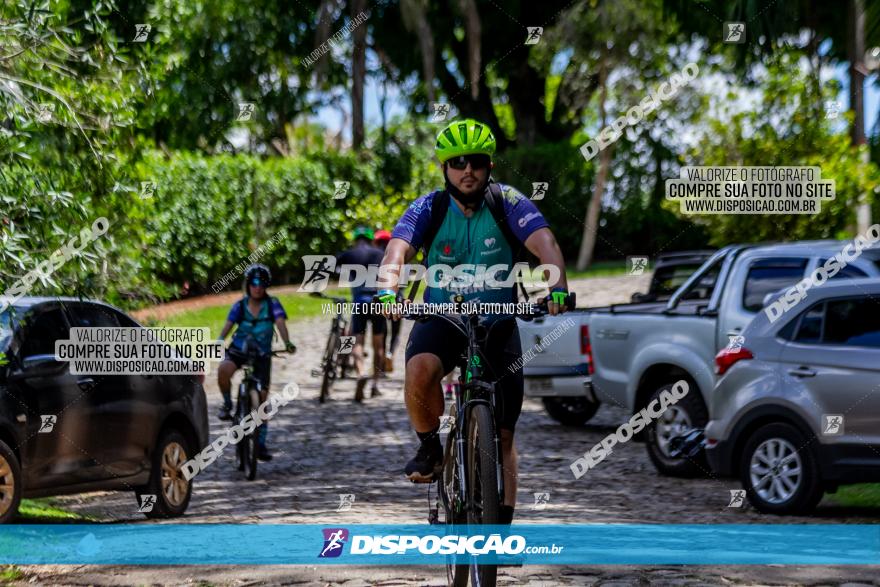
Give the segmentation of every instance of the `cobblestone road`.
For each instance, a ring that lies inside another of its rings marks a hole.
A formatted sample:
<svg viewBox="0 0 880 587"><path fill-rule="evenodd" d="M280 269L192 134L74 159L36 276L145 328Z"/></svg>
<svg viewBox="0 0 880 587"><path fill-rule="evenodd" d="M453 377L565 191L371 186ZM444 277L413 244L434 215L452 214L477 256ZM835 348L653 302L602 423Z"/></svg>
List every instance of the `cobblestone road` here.
<svg viewBox="0 0 880 587"><path fill-rule="evenodd" d="M337 382L331 402L322 406L317 403L318 381L308 374L319 362L328 326L325 318L291 322L292 337L302 351L294 357L275 360L272 388L277 391L292 380L302 388L301 397L281 409L272 422L269 440L277 457L270 463L261 463L257 480L248 483L233 467L231 450L199 476L185 523L426 523L427 488L407 483L401 469L417 446L403 407L402 352L395 359L395 371L382 384L383 397L353 404L354 381ZM574 480L568 464L615 428L627 415L619 408L603 406L587 427L578 430L562 428L547 417L539 401L526 399L516 440L521 454L517 522L530 523L875 523L880 511L842 511L823 502L814 518L767 518L749 509L726 508L733 482L714 479L680 480L657 476L642 445L633 442L617 447L608 459L582 479ZM247 584L442 585L444 570L431 568L312 567L34 567L26 569L29 579L56 584L180 584L203 581L213 584ZM879 584L880 571L869 567L531 567L502 569L499 583L527 585L580 584L622 585L775 584ZM60 498L66 508L107 520L146 523L136 511L132 493L104 493ZM617 277L578 282L579 305L596 305L626 301L632 291L645 288L645 278ZM212 438L224 429L214 417L220 398L215 383L208 383ZM355 494L352 510L339 512L340 494ZM550 493L550 502L542 509L533 508L535 492Z"/></svg>

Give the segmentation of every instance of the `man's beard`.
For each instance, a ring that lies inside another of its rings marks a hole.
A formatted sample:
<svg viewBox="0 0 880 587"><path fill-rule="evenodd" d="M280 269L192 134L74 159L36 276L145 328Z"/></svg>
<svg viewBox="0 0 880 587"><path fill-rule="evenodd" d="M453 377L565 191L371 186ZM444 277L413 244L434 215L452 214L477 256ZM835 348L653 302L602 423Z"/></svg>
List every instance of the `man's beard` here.
<svg viewBox="0 0 880 587"><path fill-rule="evenodd" d="M465 205L474 205L483 199L486 187L488 186L489 180L488 176L481 186L468 195L464 193L450 182L447 172L445 170L444 173L445 183L447 192L457 200Z"/></svg>

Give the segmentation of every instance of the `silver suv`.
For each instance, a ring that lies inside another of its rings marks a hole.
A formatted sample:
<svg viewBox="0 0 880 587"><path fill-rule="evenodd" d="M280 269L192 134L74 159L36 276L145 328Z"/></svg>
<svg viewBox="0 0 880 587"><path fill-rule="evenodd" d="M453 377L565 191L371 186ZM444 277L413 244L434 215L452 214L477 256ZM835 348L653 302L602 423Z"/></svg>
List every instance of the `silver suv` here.
<svg viewBox="0 0 880 587"><path fill-rule="evenodd" d="M772 323L761 311L737 339L716 355L717 371L721 376L712 395L711 419L706 426L707 458L717 475L739 477L750 502L760 511L779 514L805 512L816 506L825 491L832 492L841 484L880 481L880 278L828 282L810 291L808 296Z"/></svg>

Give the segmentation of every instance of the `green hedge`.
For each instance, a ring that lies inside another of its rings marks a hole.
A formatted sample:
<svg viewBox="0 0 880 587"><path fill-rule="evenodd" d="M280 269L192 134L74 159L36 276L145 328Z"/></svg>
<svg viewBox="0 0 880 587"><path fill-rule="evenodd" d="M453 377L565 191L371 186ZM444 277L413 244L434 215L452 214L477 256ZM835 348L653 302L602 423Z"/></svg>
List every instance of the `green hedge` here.
<svg viewBox="0 0 880 587"><path fill-rule="evenodd" d="M168 158L157 152L148 155L141 166L140 176L157 184L157 193L150 201L147 225L150 241L144 252L147 258L146 271L160 281L180 287L187 281L193 293L211 291L212 284L247 260L250 254L281 231L280 237L272 250L260 260L275 272L277 283L293 282L302 275L301 256L307 254L333 254L347 247L353 227L360 224L386 229L394 223L417 192L425 190L427 186L412 186L405 195L385 185L377 174L375 161L362 155L326 153L289 157L263 158L247 155L223 155L206 156L178 151ZM349 181L350 187L344 199L334 199L335 181ZM228 286L236 289L240 283L240 276Z"/></svg>

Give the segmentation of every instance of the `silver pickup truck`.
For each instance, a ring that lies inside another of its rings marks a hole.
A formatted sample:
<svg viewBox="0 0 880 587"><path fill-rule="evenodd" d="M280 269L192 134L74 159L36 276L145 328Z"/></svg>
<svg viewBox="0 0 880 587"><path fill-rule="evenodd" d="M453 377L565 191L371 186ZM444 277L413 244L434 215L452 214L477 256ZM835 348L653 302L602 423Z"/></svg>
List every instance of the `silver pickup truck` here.
<svg viewBox="0 0 880 587"><path fill-rule="evenodd" d="M524 352L533 351L524 364L526 396L542 397L549 413L553 408L569 419L554 417L567 424L584 424L604 401L621 407L634 415L674 382L686 378L691 391L639 436L647 445L650 458L660 473L687 477L708 469L701 454L689 460L670 456L669 440L694 428L702 428L708 420L708 397L716 382L713 358L764 306L769 296L802 280L852 241L812 241L782 244L728 246L714 253L666 302L616 305L582 310L519 325ZM865 250L831 279L880 276L880 246Z"/></svg>

